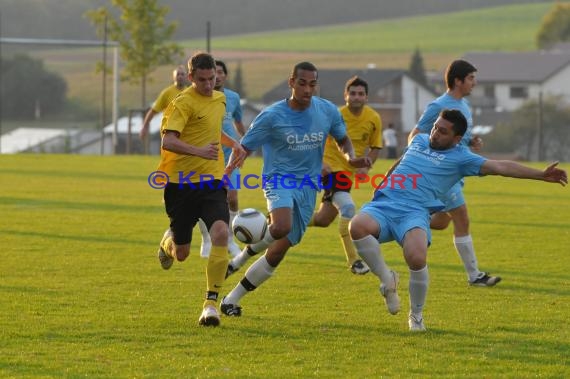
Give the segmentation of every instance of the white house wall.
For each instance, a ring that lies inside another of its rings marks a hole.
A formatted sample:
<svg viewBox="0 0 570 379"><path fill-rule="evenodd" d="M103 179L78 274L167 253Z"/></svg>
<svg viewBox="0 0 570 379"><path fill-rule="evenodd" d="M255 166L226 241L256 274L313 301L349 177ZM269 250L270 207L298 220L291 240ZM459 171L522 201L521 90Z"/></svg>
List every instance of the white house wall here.
<svg viewBox="0 0 570 379"><path fill-rule="evenodd" d="M567 67L551 77L541 85L537 83L530 84L528 83L497 83L495 86L495 96L498 107L505 111L513 111L521 107L525 103L530 100L537 100L542 90L543 96L554 95L562 95L570 102L570 67ZM524 99L510 98L510 88L514 86L526 86L528 90L528 97Z"/></svg>
<svg viewBox="0 0 570 379"><path fill-rule="evenodd" d="M401 110L402 130L404 132L409 132L414 128L421 114L428 104L436 98L435 95L406 76L404 76L402 82L402 106Z"/></svg>
<svg viewBox="0 0 570 379"><path fill-rule="evenodd" d="M519 108L526 102L534 96L536 99L536 95L532 95L538 92L538 85L525 83L526 84L512 83L499 83L495 85L495 94L497 110L506 111L513 111ZM510 98L510 91L512 86L524 86L528 88L528 98Z"/></svg>
<svg viewBox="0 0 570 379"><path fill-rule="evenodd" d="M563 95L566 99L566 101L570 101L570 66L565 68L544 82L542 88L543 96L552 95Z"/></svg>

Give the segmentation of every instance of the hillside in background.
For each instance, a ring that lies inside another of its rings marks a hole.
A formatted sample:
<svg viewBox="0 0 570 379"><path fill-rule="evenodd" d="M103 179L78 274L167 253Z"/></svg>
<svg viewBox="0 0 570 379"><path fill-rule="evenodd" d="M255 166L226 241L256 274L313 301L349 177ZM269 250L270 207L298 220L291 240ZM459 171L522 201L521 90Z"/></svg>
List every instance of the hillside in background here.
<svg viewBox="0 0 570 379"><path fill-rule="evenodd" d="M211 21L213 36L222 36L255 32L317 26L410 16L422 14L431 14L510 4L548 2L553 1L526 0L354 0L349 3L344 0L285 0L279 1L257 0L164 0L160 3L171 7L169 19L179 22L177 39L200 38L206 34L206 21ZM86 10L109 4L109 0L0 0L1 33L3 37L24 38L96 39L93 26L83 16Z"/></svg>
<svg viewBox="0 0 570 379"><path fill-rule="evenodd" d="M526 51L536 49L535 37L544 16L552 6L547 3L505 5L497 7L476 9L440 14L421 15L402 18L356 22L323 26L272 31L213 38L211 45L214 52L222 50L299 52L316 53L320 52L333 53L405 53L410 54L416 47L424 53L449 53L462 54L468 51ZM205 45L205 38L189 41L190 46L198 48ZM481 19L486 24L483 28Z"/></svg>
<svg viewBox="0 0 570 379"><path fill-rule="evenodd" d="M212 40L212 52L218 58L226 61L230 71L230 81L239 63L242 70L245 92L250 100L260 99L263 94L281 81L295 62L308 59L322 69L361 68L371 65L380 68L407 68L414 48L420 48L424 59L425 69L440 72L451 59L455 59L470 51L527 51L535 49L534 37L541 19L551 5L545 2L536 4L525 4L470 10L436 15L416 16L405 18L306 28L243 35L231 37L217 37ZM24 52L44 61L49 70L60 74L67 80L69 97L81 104L91 107L101 103L101 77L95 72L95 65L101 58L101 48L83 49L49 49L28 46L16 48L12 45L3 46L2 54L8 55L17 51ZM157 94L170 79L172 67L168 65L159 68L151 74L147 89L150 97ZM121 106L128 108L140 107L140 86L122 82L120 93ZM205 47L204 38L182 41L188 54Z"/></svg>

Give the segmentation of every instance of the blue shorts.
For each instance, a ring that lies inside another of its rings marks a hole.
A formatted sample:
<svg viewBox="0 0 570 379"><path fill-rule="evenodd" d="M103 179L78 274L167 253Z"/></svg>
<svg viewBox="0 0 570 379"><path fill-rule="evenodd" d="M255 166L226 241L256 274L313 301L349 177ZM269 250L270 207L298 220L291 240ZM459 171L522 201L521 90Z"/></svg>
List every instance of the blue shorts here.
<svg viewBox="0 0 570 379"><path fill-rule="evenodd" d="M425 231L427 236L428 246L431 244L430 217L429 213L425 208L392 201L385 197L381 197L377 200L366 203L362 206L361 211L374 219L380 227L380 235L378 239L379 243L389 242L395 240L402 246L405 234L410 230L415 228L419 228Z"/></svg>
<svg viewBox="0 0 570 379"><path fill-rule="evenodd" d="M464 183L462 179L452 187L440 200L444 203L445 207L441 212L446 212L452 210L461 206L465 204L464 197L462 191Z"/></svg>
<svg viewBox="0 0 570 379"><path fill-rule="evenodd" d="M298 244L305 232L308 224L314 212L317 191L309 186L303 186L300 188L289 189L278 186L276 188L267 182L264 192L267 203L267 208L270 212L278 208L290 208L292 213L292 221L291 230L287 236L288 239L292 245Z"/></svg>

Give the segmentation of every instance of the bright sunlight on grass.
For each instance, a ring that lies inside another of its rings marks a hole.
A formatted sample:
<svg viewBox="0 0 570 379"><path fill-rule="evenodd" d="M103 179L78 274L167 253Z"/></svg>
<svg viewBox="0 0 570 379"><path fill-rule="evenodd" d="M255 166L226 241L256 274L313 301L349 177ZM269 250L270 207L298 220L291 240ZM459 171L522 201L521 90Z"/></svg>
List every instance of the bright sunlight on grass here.
<svg viewBox="0 0 570 379"><path fill-rule="evenodd" d="M393 242L382 247L388 261L401 275L402 312L396 316L388 315L378 291L378 282L372 275L354 276L346 268L335 224L327 229L310 228L301 244L293 248L272 279L242 301L244 315L238 319L223 317L220 328L200 328L197 323L205 290L205 261L199 257L199 236L195 235L189 260L163 272L156 257L157 245L167 224L160 191L149 188L147 177L156 168L158 157L125 156L105 157L58 155L0 155L2 191L0 195L0 235L3 251L0 287L0 376L7 378L103 377L274 378L307 377L346 378L409 377L569 377L570 330L566 327L570 308L570 257L566 251L570 243L570 191L557 185L500 178L470 178L466 185L466 196L470 207L472 230L481 268L502 276L504 281L494 288L469 288L461 263L452 246L451 230L435 233L428 260L431 281L425 313L427 334L410 334L407 329L408 273L399 249ZM260 191L241 190L241 207L266 208ZM251 157L242 172L260 173L260 160ZM371 196L370 187L354 191L359 206ZM237 274L229 278L223 292L227 293L242 276ZM391 162L378 161L374 172L383 173Z"/></svg>

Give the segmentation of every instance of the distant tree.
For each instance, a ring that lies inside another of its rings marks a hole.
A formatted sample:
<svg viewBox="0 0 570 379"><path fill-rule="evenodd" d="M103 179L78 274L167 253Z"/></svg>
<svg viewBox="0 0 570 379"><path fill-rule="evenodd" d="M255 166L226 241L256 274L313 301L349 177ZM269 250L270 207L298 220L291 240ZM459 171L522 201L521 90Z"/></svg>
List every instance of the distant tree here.
<svg viewBox="0 0 570 379"><path fill-rule="evenodd" d="M237 67L233 76L232 86L235 91L239 93L242 99L246 98L246 94L244 86L242 70L241 61L239 61Z"/></svg>
<svg viewBox="0 0 570 379"><path fill-rule="evenodd" d="M67 85L64 79L57 74L46 71L43 65L43 61L34 59L27 55L20 54L8 59L1 59L2 80L0 94L2 98L2 115L7 118L20 119L31 119L37 116L39 111L42 115L55 114L63 109L66 99Z"/></svg>
<svg viewBox="0 0 570 379"><path fill-rule="evenodd" d="M570 142L570 107L563 97L553 96L545 98L541 104L534 100L528 102L520 108L514 111L509 121L497 127L485 140L485 149L494 152L516 152L526 160L530 161L539 159L539 114L542 114L542 157L546 160L555 160L566 161L570 160L570 152L567 147ZM538 107L542 108L540 113Z"/></svg>
<svg viewBox="0 0 570 379"><path fill-rule="evenodd" d="M108 38L117 41L120 45L120 54L125 63L121 79L136 84L141 84L141 108L145 109L148 105L146 101L146 86L149 74L161 65L174 64L183 54L183 49L177 44L170 41L177 27L175 22L165 24L165 17L169 10L167 6L158 6L158 0L111 0L111 5L120 12L120 18L116 17L112 11L104 7L86 12L86 15L97 28L98 35L102 37L105 30L105 20L107 20Z"/></svg>
<svg viewBox="0 0 570 379"><path fill-rule="evenodd" d="M428 83L423 62L423 58L422 57L419 48L416 49L413 55L412 55L408 71L411 77L415 79L418 82L428 87Z"/></svg>
<svg viewBox="0 0 570 379"><path fill-rule="evenodd" d="M570 3L557 2L553 7L549 13L545 15L536 37L538 48L547 48L556 43L570 41Z"/></svg>

